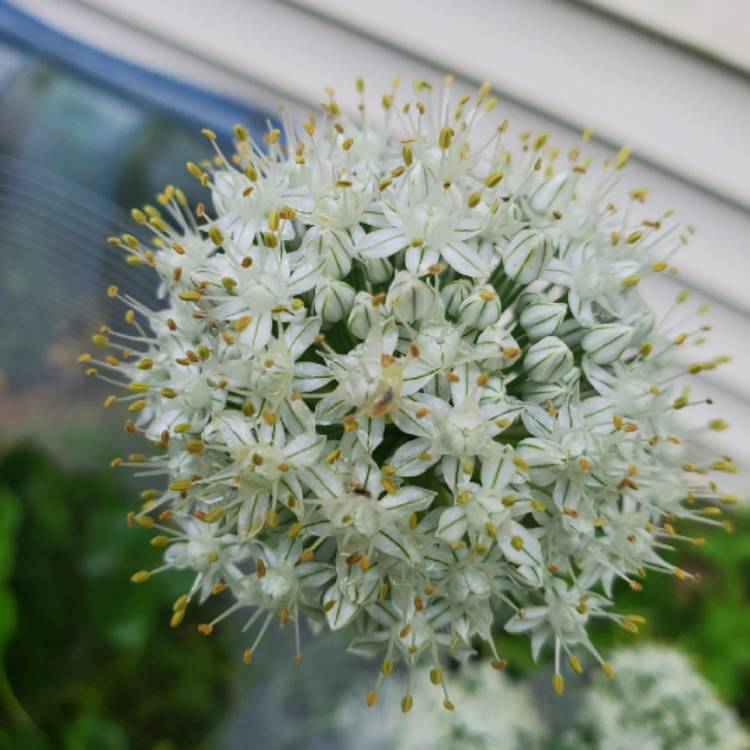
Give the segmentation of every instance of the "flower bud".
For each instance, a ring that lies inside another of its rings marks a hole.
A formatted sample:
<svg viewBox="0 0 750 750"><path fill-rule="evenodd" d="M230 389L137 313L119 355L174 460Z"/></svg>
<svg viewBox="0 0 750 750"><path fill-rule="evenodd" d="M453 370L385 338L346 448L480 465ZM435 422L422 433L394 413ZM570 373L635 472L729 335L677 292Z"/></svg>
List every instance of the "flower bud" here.
<svg viewBox="0 0 750 750"><path fill-rule="evenodd" d="M574 348L580 345L581 340L587 331L576 318L570 317L563 321L556 332L557 337L561 339L567 344L569 348Z"/></svg>
<svg viewBox="0 0 750 750"><path fill-rule="evenodd" d="M339 321L347 315L352 307L356 291L348 284L342 281L326 279L317 286L314 301L314 309L326 323L334 323Z"/></svg>
<svg viewBox="0 0 750 750"><path fill-rule="evenodd" d="M525 308L520 316L520 324L531 341L537 341L543 338L554 334L564 319L567 312L567 305L563 303L558 303L540 300L534 302Z"/></svg>
<svg viewBox="0 0 750 750"><path fill-rule="evenodd" d="M318 227L312 227L305 236L301 246L306 257L315 256L324 260L324 271L326 276L339 279L348 275L351 270L353 249L351 241L345 233L328 230Z"/></svg>
<svg viewBox="0 0 750 750"><path fill-rule="evenodd" d="M453 318L458 317L461 304L468 298L472 290L472 284L467 278L450 283L441 289L441 296L447 315Z"/></svg>
<svg viewBox="0 0 750 750"><path fill-rule="evenodd" d="M592 328L583 336L581 344L584 351L591 360L597 364L607 364L615 361L620 358L628 346L632 336L632 329L628 326L613 324L602 324Z"/></svg>
<svg viewBox="0 0 750 750"><path fill-rule="evenodd" d="M552 242L546 238L542 232L534 229L525 229L517 233L506 247L503 253L503 266L506 274L520 284L527 284L539 278L546 268L553 254Z"/></svg>
<svg viewBox="0 0 750 750"><path fill-rule="evenodd" d="M390 286L385 303L388 310L392 311L399 322L411 322L422 319L431 308L435 300L435 292L416 275L406 271L399 271Z"/></svg>
<svg viewBox="0 0 750 750"><path fill-rule="evenodd" d="M524 368L530 380L538 382L557 382L573 368L574 361L572 352L562 340L553 336L548 336L534 344L530 347L524 361Z"/></svg>
<svg viewBox="0 0 750 750"><path fill-rule="evenodd" d="M348 320L348 326L351 333L359 339L365 339L372 326L386 318L386 312L383 304L377 305L373 304L373 296L367 292L360 291L356 295Z"/></svg>
<svg viewBox="0 0 750 750"><path fill-rule="evenodd" d="M644 310L624 318L621 322L631 327L632 331L630 342L630 346L636 346L640 344L651 336L653 332L655 322L653 313L648 310Z"/></svg>
<svg viewBox="0 0 750 750"><path fill-rule="evenodd" d="M375 284L380 284L386 282L391 278L393 271L392 263L386 258L376 258L378 259L364 258L365 273L368 280Z"/></svg>
<svg viewBox="0 0 750 750"><path fill-rule="evenodd" d="M460 304L458 317L459 322L473 329L482 330L488 326L494 324L499 319L501 312L501 302L495 290L490 286L484 286L479 288L471 294Z"/></svg>
<svg viewBox="0 0 750 750"><path fill-rule="evenodd" d="M544 405L551 401L556 407L563 401L565 397L570 395L573 390L580 380L580 371L575 367L557 382L542 382L528 381L522 385L522 395L524 400L535 404Z"/></svg>
<svg viewBox="0 0 750 750"><path fill-rule="evenodd" d="M498 322L484 329L480 334L477 340L477 351L481 358L481 366L487 369L494 370L508 367L518 360L521 350L513 336Z"/></svg>

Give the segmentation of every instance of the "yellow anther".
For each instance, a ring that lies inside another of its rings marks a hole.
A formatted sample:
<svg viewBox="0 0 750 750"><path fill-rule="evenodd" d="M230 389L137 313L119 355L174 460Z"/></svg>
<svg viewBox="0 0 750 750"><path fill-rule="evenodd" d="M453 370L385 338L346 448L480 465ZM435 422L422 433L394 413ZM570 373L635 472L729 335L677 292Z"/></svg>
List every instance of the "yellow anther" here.
<svg viewBox="0 0 750 750"><path fill-rule="evenodd" d="M197 291L193 290L186 290L178 293L178 298L183 301L192 302L198 302L201 298L201 293Z"/></svg>
<svg viewBox="0 0 750 750"><path fill-rule="evenodd" d="M548 138L548 132L540 132L535 138L532 144L532 148L537 151L543 148L547 142Z"/></svg>
<svg viewBox="0 0 750 750"><path fill-rule="evenodd" d="M554 691L557 695L561 695L564 691L564 680L563 676L559 673L554 673L552 680L552 686Z"/></svg>
<svg viewBox="0 0 750 750"><path fill-rule="evenodd" d="M454 134L454 130L448 126L442 128L439 134L438 141L440 148L444 150L449 148L451 144Z"/></svg>
<svg viewBox="0 0 750 750"><path fill-rule="evenodd" d="M269 426L273 426L276 421L276 417L274 413L267 409L263 409L262 416L264 422Z"/></svg>
<svg viewBox="0 0 750 750"><path fill-rule="evenodd" d="M503 178L505 174L501 171L497 170L492 172L484 179L484 183L486 187L491 188L495 187Z"/></svg>
<svg viewBox="0 0 750 750"><path fill-rule="evenodd" d="M242 405L242 412L244 416L249 417L254 416L256 409L252 402L247 399Z"/></svg>
<svg viewBox="0 0 750 750"><path fill-rule="evenodd" d="M170 620L170 627L175 628L181 624L184 619L185 614L185 610L179 610L172 613Z"/></svg>
<svg viewBox="0 0 750 750"><path fill-rule="evenodd" d="M132 402L128 407L128 412L137 412L145 408L148 403L143 399Z"/></svg>
<svg viewBox="0 0 750 750"><path fill-rule="evenodd" d="M569 663L572 669L580 675L583 671L583 667L578 657L572 654L568 656Z"/></svg>
<svg viewBox="0 0 750 750"><path fill-rule="evenodd" d="M140 583L148 581L151 575L149 571L145 570L140 570L133 574L130 579L134 583Z"/></svg>
<svg viewBox="0 0 750 750"><path fill-rule="evenodd" d="M470 194L467 199L467 204L469 208L473 208L477 206L481 201L482 195L480 191L477 191Z"/></svg>
<svg viewBox="0 0 750 750"><path fill-rule="evenodd" d="M398 488L396 484L390 479L384 478L380 480L382 485L385 490L386 490L387 494L392 495L396 494Z"/></svg>
<svg viewBox="0 0 750 750"><path fill-rule="evenodd" d="M631 150L627 147L622 147L616 156L614 162L614 168L617 170L622 169L628 162L630 158L631 154Z"/></svg>
<svg viewBox="0 0 750 750"><path fill-rule="evenodd" d="M143 528L148 529L152 528L154 524L154 520L151 516L143 514L137 514L135 517L135 522Z"/></svg>
<svg viewBox="0 0 750 750"><path fill-rule="evenodd" d="M477 100L480 101L484 99L491 91L491 84L486 80L480 87L477 94Z"/></svg>
<svg viewBox="0 0 750 750"><path fill-rule="evenodd" d="M169 483L168 488L173 491L184 491L189 490L193 483L191 479L187 478L187 479L176 480Z"/></svg>

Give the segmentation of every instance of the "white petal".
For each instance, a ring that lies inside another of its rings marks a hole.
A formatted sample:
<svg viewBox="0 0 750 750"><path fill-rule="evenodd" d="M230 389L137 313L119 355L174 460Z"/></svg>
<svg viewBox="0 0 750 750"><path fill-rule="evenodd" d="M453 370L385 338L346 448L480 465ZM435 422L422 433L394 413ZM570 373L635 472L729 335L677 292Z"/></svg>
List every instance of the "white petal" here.
<svg viewBox="0 0 750 750"><path fill-rule="evenodd" d="M284 332L284 339L295 361L311 346L320 329L321 322L320 318L314 317L307 317L301 322L293 322L288 325Z"/></svg>
<svg viewBox="0 0 750 750"><path fill-rule="evenodd" d="M390 228L379 229L369 233L359 242L356 249L360 253L367 258L372 259L386 258L394 254L405 247L408 243L403 231L399 228L389 227Z"/></svg>
<svg viewBox="0 0 750 750"><path fill-rule="evenodd" d="M423 473L437 462L440 456L433 455L428 459L417 457L421 454L428 454L432 441L428 439L418 438L407 442L398 448L391 458L388 463L395 468L398 475L404 477L417 476Z"/></svg>
<svg viewBox="0 0 750 750"><path fill-rule="evenodd" d="M380 501L380 505L393 510L397 510L405 515L413 512L417 512L426 509L431 504L436 493L421 487L413 486L400 488L394 495L387 495Z"/></svg>
<svg viewBox="0 0 750 750"><path fill-rule="evenodd" d="M468 244L463 242L449 243L441 247L441 254L444 260L457 272L473 278L487 275L489 271L488 265L476 249Z"/></svg>
<svg viewBox="0 0 750 750"><path fill-rule="evenodd" d="M326 440L325 436L312 432L305 434L299 435L286 445L284 452L286 462L293 468L307 467L314 463L320 455Z"/></svg>

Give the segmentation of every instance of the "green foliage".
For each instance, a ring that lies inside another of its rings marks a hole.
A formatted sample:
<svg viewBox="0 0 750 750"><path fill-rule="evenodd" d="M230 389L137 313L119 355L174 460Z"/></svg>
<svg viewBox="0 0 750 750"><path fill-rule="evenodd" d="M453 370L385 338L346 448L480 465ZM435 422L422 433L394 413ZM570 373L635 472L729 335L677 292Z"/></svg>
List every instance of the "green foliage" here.
<svg viewBox="0 0 750 750"><path fill-rule="evenodd" d="M170 604L187 584L177 576L156 577L145 586L134 586L128 579L133 570L156 563L160 552L149 547L141 529L128 530L124 520L132 501L111 477L97 472L66 472L42 452L23 445L0 456L0 653L5 648L4 688L0 700L0 748L31 750L62 747L71 750L127 750L131 748L196 748L210 746L209 731L217 729L226 702L230 678L229 668L217 641L205 639L189 626L175 631L169 628Z"/></svg>

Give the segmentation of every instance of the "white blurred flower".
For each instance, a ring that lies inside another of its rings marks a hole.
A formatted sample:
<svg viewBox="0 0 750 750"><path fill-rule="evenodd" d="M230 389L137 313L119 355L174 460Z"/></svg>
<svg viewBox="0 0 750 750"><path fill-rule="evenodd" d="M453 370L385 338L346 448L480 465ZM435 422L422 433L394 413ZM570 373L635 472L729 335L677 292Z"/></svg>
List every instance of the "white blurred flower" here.
<svg viewBox="0 0 750 750"><path fill-rule="evenodd" d="M578 715L578 729L568 739L567 747L585 750L630 750L637 747L652 750L747 750L750 746L750 739L733 710L721 703L713 688L696 670L684 654L663 646L644 646L615 652L611 661L616 673L612 680L599 679L585 692Z"/></svg>
<svg viewBox="0 0 750 750"><path fill-rule="evenodd" d="M525 689L513 683L508 677L487 665L465 664L456 674L441 676L450 681L455 710L442 711L437 696L441 695L440 688L424 677L410 683L396 676L385 690L382 705L364 717L353 702L344 702L339 708L337 719L346 746L355 746L364 750L465 750L540 750L547 747L547 731Z"/></svg>

